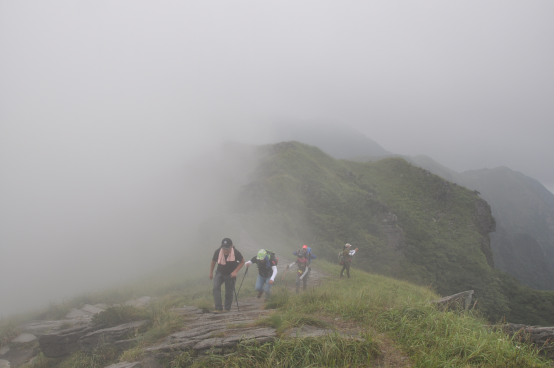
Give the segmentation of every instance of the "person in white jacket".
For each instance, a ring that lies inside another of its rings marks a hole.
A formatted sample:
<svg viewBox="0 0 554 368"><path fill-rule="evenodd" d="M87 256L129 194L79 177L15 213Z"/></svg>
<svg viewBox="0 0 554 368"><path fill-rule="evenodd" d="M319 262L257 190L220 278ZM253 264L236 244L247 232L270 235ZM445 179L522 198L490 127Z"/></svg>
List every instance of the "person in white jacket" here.
<svg viewBox="0 0 554 368"><path fill-rule="evenodd" d="M260 249L257 255L244 264L248 268L252 263L256 263L258 270L259 274L256 283L255 288L258 293L257 298L260 298L265 291L267 300L270 296L271 292L271 287L277 274L277 260L274 253L271 252L264 249Z"/></svg>

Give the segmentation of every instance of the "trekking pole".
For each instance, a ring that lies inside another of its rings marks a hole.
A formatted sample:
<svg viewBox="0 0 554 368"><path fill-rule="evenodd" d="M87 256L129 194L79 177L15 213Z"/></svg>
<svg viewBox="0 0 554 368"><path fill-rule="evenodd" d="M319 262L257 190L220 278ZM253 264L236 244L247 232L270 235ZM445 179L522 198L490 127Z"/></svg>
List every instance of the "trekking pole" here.
<svg viewBox="0 0 554 368"><path fill-rule="evenodd" d="M286 273L288 270L289 267L288 264L283 275L282 280L283 281L285 277Z"/></svg>
<svg viewBox="0 0 554 368"><path fill-rule="evenodd" d="M240 310L238 302L238 297L235 285L236 285L236 279L235 277L234 282L233 289L235 294L235 298L237 306L237 311L240 312Z"/></svg>
<svg viewBox="0 0 554 368"><path fill-rule="evenodd" d="M247 273L249 268L247 267L242 280L241 283L240 287L239 285L239 289L238 293L235 294L237 295L235 295L238 301L238 295L240 292L242 285L244 281L244 279Z"/></svg>

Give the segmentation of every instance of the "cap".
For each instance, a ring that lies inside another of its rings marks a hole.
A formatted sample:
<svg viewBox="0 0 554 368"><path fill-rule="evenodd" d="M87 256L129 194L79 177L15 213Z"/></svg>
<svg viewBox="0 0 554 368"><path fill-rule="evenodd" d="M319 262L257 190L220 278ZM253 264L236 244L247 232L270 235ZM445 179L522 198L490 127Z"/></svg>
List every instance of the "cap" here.
<svg viewBox="0 0 554 368"><path fill-rule="evenodd" d="M301 252L298 252L298 257L300 258L305 257L305 253L303 251L299 251Z"/></svg>
<svg viewBox="0 0 554 368"><path fill-rule="evenodd" d="M221 247L224 248L231 248L231 247L233 244L232 240L229 238L225 238L222 240Z"/></svg>
<svg viewBox="0 0 554 368"><path fill-rule="evenodd" d="M346 243L345 245L346 247L350 247L352 246L348 243Z"/></svg>
<svg viewBox="0 0 554 368"><path fill-rule="evenodd" d="M304 246L301 248L306 249L308 248L307 245L302 245Z"/></svg>
<svg viewBox="0 0 554 368"><path fill-rule="evenodd" d="M259 260L263 260L267 255L267 253L265 249L261 249L261 251L260 249L257 255L257 259Z"/></svg>

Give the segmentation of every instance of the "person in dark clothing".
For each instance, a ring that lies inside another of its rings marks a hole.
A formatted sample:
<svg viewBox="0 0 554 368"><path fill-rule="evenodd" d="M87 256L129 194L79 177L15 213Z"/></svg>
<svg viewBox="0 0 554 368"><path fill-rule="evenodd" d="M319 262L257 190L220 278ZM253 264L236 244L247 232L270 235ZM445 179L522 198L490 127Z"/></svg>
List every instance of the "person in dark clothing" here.
<svg viewBox="0 0 554 368"><path fill-rule="evenodd" d="M349 274L350 267L352 260L352 256L358 251L358 247L354 250L350 250L351 246L351 245L347 243L343 248L343 266L340 273L340 277L342 278L344 272L346 269L347 277L350 278L350 272Z"/></svg>
<svg viewBox="0 0 554 368"><path fill-rule="evenodd" d="M307 288L307 282L309 274L309 269L308 265L309 263L304 252L300 250L299 252L295 252L298 257L297 260L286 267L287 269L292 266L296 264L298 266L298 270L296 276L296 293L299 293L300 287L300 283L302 282L304 292Z"/></svg>
<svg viewBox="0 0 554 368"><path fill-rule="evenodd" d="M250 261L245 263L245 266L248 267L254 262L258 267L259 274L255 286L255 288L258 293L257 298L260 298L265 291L267 300L270 296L271 287L277 274L277 260L274 253L272 253L264 249L260 249L256 257L255 255Z"/></svg>
<svg viewBox="0 0 554 368"><path fill-rule="evenodd" d="M215 309L214 313L222 313L223 311L221 292L221 287L225 282L225 310L230 311L233 300L233 293L235 286L236 277L239 271L243 266L245 262L241 253L233 247L232 239L224 238L222 241L221 247L215 251L211 262L209 278L214 280L213 293L215 305ZM218 267L214 278L213 271L217 263Z"/></svg>

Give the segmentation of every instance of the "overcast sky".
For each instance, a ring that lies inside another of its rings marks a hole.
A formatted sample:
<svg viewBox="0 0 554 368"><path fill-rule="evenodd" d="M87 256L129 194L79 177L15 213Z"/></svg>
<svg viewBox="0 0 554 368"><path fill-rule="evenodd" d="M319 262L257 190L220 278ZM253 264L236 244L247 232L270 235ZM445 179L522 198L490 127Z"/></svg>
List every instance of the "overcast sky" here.
<svg viewBox="0 0 554 368"><path fill-rule="evenodd" d="M5 281L15 268L47 271L45 259L57 268L49 253L71 263L71 250L81 256L79 237L114 224L104 214L123 214L133 204L190 159L228 139L249 142L265 141L262 123L275 118L332 120L354 127L392 152L407 155L425 154L456 171L507 166L554 187L552 138L554 131L554 1L465 1L461 2L323 1L208 1L5 1L0 2L0 279ZM1 283L0 300L14 291Z"/></svg>

